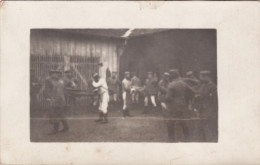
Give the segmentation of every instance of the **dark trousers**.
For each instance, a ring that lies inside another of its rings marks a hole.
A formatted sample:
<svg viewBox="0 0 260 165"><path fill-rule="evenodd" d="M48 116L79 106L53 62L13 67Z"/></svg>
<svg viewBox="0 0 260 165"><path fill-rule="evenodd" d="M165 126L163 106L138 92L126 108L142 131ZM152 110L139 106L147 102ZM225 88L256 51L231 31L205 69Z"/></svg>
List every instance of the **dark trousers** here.
<svg viewBox="0 0 260 165"><path fill-rule="evenodd" d="M181 129L184 137L184 141L188 142L190 138L189 135L190 137L189 131L189 127L187 121L183 120L174 121L172 120L168 120L167 122L168 134L169 142L175 142L177 141L176 134L176 129Z"/></svg>
<svg viewBox="0 0 260 165"><path fill-rule="evenodd" d="M50 124L53 124L54 130L57 131L58 131L60 122L62 123L64 129L68 129L68 125L67 121L64 116L65 110L66 107L64 106L54 106L56 107L52 107L50 110L50 116L49 114L50 120L49 119Z"/></svg>

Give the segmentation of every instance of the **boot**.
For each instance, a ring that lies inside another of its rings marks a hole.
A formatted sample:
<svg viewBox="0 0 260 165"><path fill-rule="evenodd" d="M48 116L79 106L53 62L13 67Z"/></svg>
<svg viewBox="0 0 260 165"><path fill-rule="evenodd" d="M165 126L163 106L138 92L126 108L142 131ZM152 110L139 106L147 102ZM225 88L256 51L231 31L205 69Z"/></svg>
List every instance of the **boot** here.
<svg viewBox="0 0 260 165"><path fill-rule="evenodd" d="M63 125L63 130L62 128L61 132L67 132L69 130L67 121L65 120L63 120L61 121Z"/></svg>
<svg viewBox="0 0 260 165"><path fill-rule="evenodd" d="M127 112L125 112L126 116L131 117L133 116L131 115L130 114L128 109L124 110Z"/></svg>
<svg viewBox="0 0 260 165"><path fill-rule="evenodd" d="M103 113L101 111L99 114L99 119L96 119L95 122L101 122L103 117Z"/></svg>
<svg viewBox="0 0 260 165"><path fill-rule="evenodd" d="M58 131L59 123L55 123L53 124L53 128L54 128L52 132L48 133L48 135L54 135L58 133Z"/></svg>
<svg viewBox="0 0 260 165"><path fill-rule="evenodd" d="M104 124L108 123L107 114L104 114L103 117L104 117L101 123Z"/></svg>

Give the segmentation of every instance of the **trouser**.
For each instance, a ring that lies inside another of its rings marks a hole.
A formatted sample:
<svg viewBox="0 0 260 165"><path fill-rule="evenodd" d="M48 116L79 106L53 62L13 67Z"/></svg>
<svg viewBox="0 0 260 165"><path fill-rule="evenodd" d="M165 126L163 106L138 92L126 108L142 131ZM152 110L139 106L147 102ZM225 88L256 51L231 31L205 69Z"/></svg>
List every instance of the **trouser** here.
<svg viewBox="0 0 260 165"><path fill-rule="evenodd" d="M155 108L157 105L156 106L155 96L153 95L150 96L151 102ZM148 106L149 100L149 96L146 96L144 100L144 105L147 106Z"/></svg>
<svg viewBox="0 0 260 165"><path fill-rule="evenodd" d="M100 98L99 103L99 111L103 113L103 114L107 114L107 109L109 100L109 96L108 93L105 92L105 93L100 94L100 96L99 100Z"/></svg>
<svg viewBox="0 0 260 165"><path fill-rule="evenodd" d="M161 101L161 106L163 110L167 110L167 106L166 103L162 102Z"/></svg>
<svg viewBox="0 0 260 165"><path fill-rule="evenodd" d="M123 101L123 110L125 110L130 107L128 107L129 105L129 101L130 93L126 91L123 91L122 95Z"/></svg>
<svg viewBox="0 0 260 165"><path fill-rule="evenodd" d="M118 97L117 93L112 93L114 94L110 94L110 100L108 101L113 102L111 101L115 102L118 102Z"/></svg>
<svg viewBox="0 0 260 165"><path fill-rule="evenodd" d="M212 118L210 118L206 120L201 120L200 125L200 127L199 127L201 130L203 140L207 142L217 142L218 140L218 131L217 120Z"/></svg>
<svg viewBox="0 0 260 165"><path fill-rule="evenodd" d="M138 105L139 101L139 92L133 92L132 95L132 101L133 103L137 103Z"/></svg>
<svg viewBox="0 0 260 165"><path fill-rule="evenodd" d="M64 129L68 129L68 125L67 121L64 116L65 108L67 107L63 106L56 106L51 108L50 116L50 120L49 121L51 125L52 123L55 131L58 131L60 122L64 125L63 126Z"/></svg>
<svg viewBox="0 0 260 165"><path fill-rule="evenodd" d="M184 137L184 141L188 142L190 137L189 133L189 129L187 121L183 120L184 121L180 120L179 121L167 120L169 121L165 121L167 122L168 134L169 142L176 142L177 138L176 140L176 129L181 129Z"/></svg>

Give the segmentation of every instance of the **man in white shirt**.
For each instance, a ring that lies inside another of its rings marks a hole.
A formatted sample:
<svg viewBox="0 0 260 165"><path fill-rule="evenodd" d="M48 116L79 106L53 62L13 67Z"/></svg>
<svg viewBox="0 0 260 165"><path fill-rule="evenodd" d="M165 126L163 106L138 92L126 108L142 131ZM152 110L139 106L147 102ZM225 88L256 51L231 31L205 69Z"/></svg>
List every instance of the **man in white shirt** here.
<svg viewBox="0 0 260 165"><path fill-rule="evenodd" d="M130 115L128 110L131 99L131 93L130 95L131 87L130 74L129 72L125 72L125 76L122 82L122 89L123 105L123 117L127 117L125 116L131 117L131 115Z"/></svg>
<svg viewBox="0 0 260 165"><path fill-rule="evenodd" d="M98 93L99 97L99 109L100 113L99 115L99 119L95 120L96 122L100 122L104 124L107 123L108 123L107 114L107 110L109 99L108 88L107 84L105 80L101 78L100 77L96 72L93 76L93 80L92 84L94 88L95 87Z"/></svg>

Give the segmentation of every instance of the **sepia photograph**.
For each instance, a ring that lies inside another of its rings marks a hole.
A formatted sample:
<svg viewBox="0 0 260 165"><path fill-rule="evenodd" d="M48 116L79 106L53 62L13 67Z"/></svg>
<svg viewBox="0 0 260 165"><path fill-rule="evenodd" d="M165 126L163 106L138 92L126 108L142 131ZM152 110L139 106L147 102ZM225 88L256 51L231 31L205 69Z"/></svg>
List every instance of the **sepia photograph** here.
<svg viewBox="0 0 260 165"><path fill-rule="evenodd" d="M217 83L217 29L138 29L130 28L128 29L30 29L30 142L151 142L172 143L203 142L218 143L218 106Z"/></svg>

